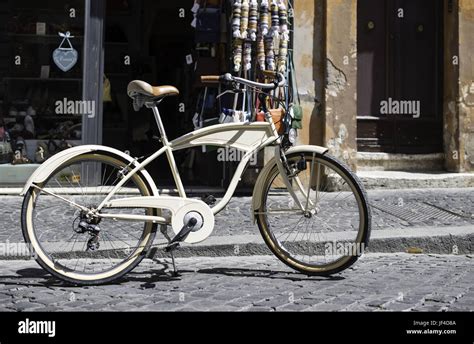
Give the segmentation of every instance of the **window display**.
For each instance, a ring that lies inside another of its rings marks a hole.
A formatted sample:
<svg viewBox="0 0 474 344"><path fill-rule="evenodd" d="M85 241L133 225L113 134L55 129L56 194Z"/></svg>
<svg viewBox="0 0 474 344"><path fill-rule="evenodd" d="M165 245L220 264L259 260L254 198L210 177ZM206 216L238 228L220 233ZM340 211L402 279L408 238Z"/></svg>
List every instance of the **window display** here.
<svg viewBox="0 0 474 344"><path fill-rule="evenodd" d="M77 101L82 99L82 81L83 73L81 59L84 38L84 1L80 0L67 1L53 0L42 2L27 0L18 1L1 1L0 6L0 17L3 24L0 28L0 74L1 78L0 91L0 126L3 133L1 138L3 154L0 163L4 165L39 164L46 158L71 145L79 144L82 136L81 124L84 113L80 111L64 112L57 106L65 101ZM1 174L0 183L9 183L2 179L6 174ZM5 148L8 142L11 152Z"/></svg>
<svg viewBox="0 0 474 344"><path fill-rule="evenodd" d="M150 114L136 115L125 92L128 82L137 78L155 84L171 84L180 90L180 96L163 105L164 120L171 138L180 136L200 127L216 123L224 116L226 121L242 118L246 121L263 120L260 112L255 110L262 104L248 90L237 95L229 94L216 98L224 90L216 85L205 85L199 80L202 75L217 75L232 71L236 76L266 82L275 76L263 72L269 70L282 72L290 81L288 58L291 22L288 12L292 5L287 0L177 0L170 2L99 0L88 5L84 0L36 2L29 0L12 1L0 0L0 17L5 24L0 28L0 117L5 132L2 149L0 185L23 184L34 169L48 158L68 147L86 143L103 144L116 148L133 156L147 156L160 144L154 138L157 134ZM187 182L222 188L228 183L237 165L234 161L220 161L218 150L206 146L204 150L192 149L177 155L177 162ZM154 177L169 186L173 178L161 160L150 167ZM279 100L268 105L276 116L282 117L281 103L291 100L293 94L280 90L273 95ZM251 176L248 180L250 186L254 181Z"/></svg>

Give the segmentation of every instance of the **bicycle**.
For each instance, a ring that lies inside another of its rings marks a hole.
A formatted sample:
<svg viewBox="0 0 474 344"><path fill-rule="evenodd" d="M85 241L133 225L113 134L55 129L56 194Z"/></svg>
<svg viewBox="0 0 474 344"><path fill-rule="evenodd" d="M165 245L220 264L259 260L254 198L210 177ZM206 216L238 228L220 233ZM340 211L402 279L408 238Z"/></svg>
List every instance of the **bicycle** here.
<svg viewBox="0 0 474 344"><path fill-rule="evenodd" d="M366 194L360 181L345 165L329 155L326 148L315 146L295 146L288 124L280 134L265 103L271 91L287 86L285 76L276 73L274 83L259 83L227 74L222 76L208 76L201 78L208 83L220 83L232 86L234 92L240 92L242 87L255 90L259 95L266 118L265 122L219 124L197 130L171 141L167 137L158 106L166 97L179 95L179 91L171 86L154 87L142 81L132 81L128 87L128 95L132 98L135 111L145 107L152 110L159 130L162 147L149 157L135 158L113 148L95 145L77 146L58 153L46 161L33 173L20 194L24 196L21 219L22 231L26 242L34 252L40 266L57 278L76 285L93 285L112 282L134 269L151 250L158 228L166 239L162 245L171 255L176 273L176 267L173 253L181 243L194 244L207 239L213 232L215 215L224 209L231 199L252 155L267 147L273 146L274 157L264 166L255 185L252 198L251 215L270 251L285 264L304 274L328 276L341 271L352 265L364 252L346 249L368 245L370 235L371 217ZM173 152L199 146L227 147L242 150L244 154L224 196L217 204L187 197L178 169ZM178 196L164 196L160 194L154 180L144 168L161 155L166 155L178 192ZM286 114L285 121L291 120Z"/></svg>

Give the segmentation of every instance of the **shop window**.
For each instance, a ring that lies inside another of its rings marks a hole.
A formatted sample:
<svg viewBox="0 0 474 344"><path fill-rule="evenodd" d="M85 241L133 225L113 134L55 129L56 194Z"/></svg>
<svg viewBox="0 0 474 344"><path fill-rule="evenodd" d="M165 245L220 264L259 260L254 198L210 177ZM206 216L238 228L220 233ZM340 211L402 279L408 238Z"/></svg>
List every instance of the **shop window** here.
<svg viewBox="0 0 474 344"><path fill-rule="evenodd" d="M63 149L81 143L82 131L81 125L83 116L94 110L94 104L82 103L83 75L82 63L84 36L84 0L63 1L59 0L38 1L30 0L17 0L15 1L0 1L0 87L0 142L2 146L0 162L0 185L9 184L22 184L35 168L45 159Z"/></svg>
<svg viewBox="0 0 474 344"><path fill-rule="evenodd" d="M158 134L154 116L149 109L142 109L138 114L133 110L132 103L126 93L128 83L135 79L143 80L154 85L172 85L180 89L180 96L167 98L159 107L168 137L173 139L194 130L193 118L197 112L202 112L202 96L205 88L199 83L199 75L224 73L228 70L226 63L226 45L220 42L219 30L214 33L219 42L198 41L195 29L192 25L194 17L192 10L195 0L176 0L167 2L138 0L130 1L106 0L106 8L104 42L104 84L103 143L138 157L151 154L160 147L160 143L152 138ZM186 185L200 185L221 186L223 165L217 159L217 151L196 149L176 152L176 159ZM165 157L147 167L154 178L162 185L172 185L173 181ZM206 119L219 116L217 106L211 109L206 106L203 113ZM209 90L206 105L216 96L216 90ZM215 1L213 6L220 12L220 1Z"/></svg>

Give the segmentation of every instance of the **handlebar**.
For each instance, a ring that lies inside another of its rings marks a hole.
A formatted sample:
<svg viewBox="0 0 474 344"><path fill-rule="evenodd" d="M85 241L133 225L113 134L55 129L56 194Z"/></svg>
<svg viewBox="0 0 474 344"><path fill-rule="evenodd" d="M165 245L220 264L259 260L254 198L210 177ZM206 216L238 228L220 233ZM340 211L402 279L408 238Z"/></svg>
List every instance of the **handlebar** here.
<svg viewBox="0 0 474 344"><path fill-rule="evenodd" d="M284 75L280 73L275 73L275 75L278 79L278 82L276 81L270 84L264 83L260 83L252 81L247 79L236 77L229 73L219 76L201 76L201 82L209 84L224 83L236 83L262 89L275 89L279 87L282 87L286 85L286 79Z"/></svg>

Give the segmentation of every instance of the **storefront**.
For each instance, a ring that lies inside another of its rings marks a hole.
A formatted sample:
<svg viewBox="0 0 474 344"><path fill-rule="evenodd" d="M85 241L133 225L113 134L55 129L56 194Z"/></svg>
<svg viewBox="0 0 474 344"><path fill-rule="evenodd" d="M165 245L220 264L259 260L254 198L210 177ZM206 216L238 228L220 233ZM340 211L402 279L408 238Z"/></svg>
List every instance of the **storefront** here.
<svg viewBox="0 0 474 344"><path fill-rule="evenodd" d="M21 184L43 160L52 154L71 145L80 144L82 140L82 114L58 105L65 100L82 100L84 73L82 58L84 50L84 29L85 6L84 1L78 0L65 5L59 1L51 1L49 7L34 1L0 1L1 28L0 45L0 141L1 146L0 185ZM65 37L60 37L57 32L70 33L71 47ZM58 66L51 62L58 61Z"/></svg>
<svg viewBox="0 0 474 344"><path fill-rule="evenodd" d="M133 79L141 79L155 85L175 85L180 91L180 97L166 99L160 107L169 137L174 138L191 131L198 125L212 123L231 99L215 100L218 88L206 88L199 81L200 75L225 73L233 70L231 21L233 1L215 0L184 0L162 1L140 0L51 0L44 2L30 0L8 1L0 1L0 18L5 25L0 28L0 128L0 142L10 141L10 151L3 142L0 166L0 187L21 185L42 161L55 153L72 145L87 144L104 144L127 152L136 157L146 156L156 150L161 144L155 140L156 128L152 113L148 111L134 112L131 102L126 93L127 84ZM177 155L177 161L187 185L202 185L210 187L222 187L230 178L237 161L218 158L223 153L209 147L205 150L190 150ZM161 160L148 168L160 186L171 185L171 176Z"/></svg>

